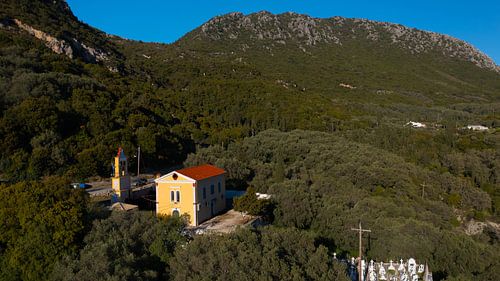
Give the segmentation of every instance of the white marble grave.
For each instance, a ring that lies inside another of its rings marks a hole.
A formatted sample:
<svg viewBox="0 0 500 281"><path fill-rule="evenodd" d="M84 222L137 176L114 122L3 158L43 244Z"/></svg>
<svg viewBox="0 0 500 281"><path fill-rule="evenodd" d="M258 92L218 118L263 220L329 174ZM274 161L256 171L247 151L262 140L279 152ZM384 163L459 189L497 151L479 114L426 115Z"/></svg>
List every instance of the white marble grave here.
<svg viewBox="0 0 500 281"><path fill-rule="evenodd" d="M400 259L399 263L394 263L391 259L388 263L371 261L367 263L363 260L361 264L363 273L362 281L418 281L432 281L432 273L429 271L426 263L419 263L413 258L406 260ZM356 265L356 261L353 257L350 262L354 265Z"/></svg>

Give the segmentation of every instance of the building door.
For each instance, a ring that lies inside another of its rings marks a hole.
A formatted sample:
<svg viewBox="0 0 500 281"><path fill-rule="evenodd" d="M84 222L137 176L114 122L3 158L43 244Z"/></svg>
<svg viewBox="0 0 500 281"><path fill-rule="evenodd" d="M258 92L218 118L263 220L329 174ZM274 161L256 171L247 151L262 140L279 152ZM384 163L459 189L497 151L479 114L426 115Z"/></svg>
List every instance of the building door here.
<svg viewBox="0 0 500 281"><path fill-rule="evenodd" d="M174 210L172 213L172 216L175 217L179 217L180 215L179 211L178 210Z"/></svg>

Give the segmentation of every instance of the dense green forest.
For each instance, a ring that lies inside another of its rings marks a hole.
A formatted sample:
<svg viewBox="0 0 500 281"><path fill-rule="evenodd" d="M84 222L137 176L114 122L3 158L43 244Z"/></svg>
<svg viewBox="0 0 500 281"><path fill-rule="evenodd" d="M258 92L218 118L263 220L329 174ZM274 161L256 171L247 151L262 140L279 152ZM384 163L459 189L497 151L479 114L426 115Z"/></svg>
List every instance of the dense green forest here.
<svg viewBox="0 0 500 281"><path fill-rule="evenodd" d="M443 58L433 54L417 57L380 47L363 47L362 42L347 42L358 45L338 48L315 46L313 55L304 54L292 46L281 47L272 58L255 46L243 53L238 52L234 42L197 40L192 39L197 29L173 45L148 44L109 37L79 21L57 0L54 5L44 1L9 1L1 3L5 27L0 29L1 89L0 104L1 116L0 123L1 147L0 172L5 179L17 180L57 174L80 178L97 175L107 176L110 157L119 144L129 152L139 145L143 148L145 162L151 169L180 162L198 145L225 144L270 128L283 130L302 129L376 135L370 142L378 144L404 131L401 126L410 120L422 120L452 128L459 128L470 123L497 127L498 121L500 84L498 74L461 61ZM83 57L72 59L52 53L43 43L9 23L13 17L61 38L76 38L108 54L108 60L98 64L86 62ZM453 147L448 151L466 150L470 147L483 146L482 141L475 142L459 135L457 148ZM436 139L431 131L418 136L419 142L434 143ZM496 136L487 136L487 147L496 146ZM339 81L358 86L354 89L339 88ZM118 72L109 71L110 67L118 68ZM416 141L410 135L406 141Z"/></svg>
<svg viewBox="0 0 500 281"><path fill-rule="evenodd" d="M499 256L498 233L492 228L479 235L469 237L459 228L462 222L471 218L481 219L492 215L491 200L487 193L475 185L473 179L454 176L448 172L433 171L405 161L402 157L368 145L353 142L345 138L325 133L298 130L287 133L274 130L269 130L238 143L233 143L226 148L214 146L199 151L188 158L187 165L209 162L225 168L230 182L246 183L257 191L273 194L276 206L274 210L274 226L307 230L337 253L356 254L357 238L350 230L360 218L371 231L370 243L366 253L369 258L388 260L403 256L413 256L429 262L439 277L445 275L468 277L472 280L494 280L497 273ZM425 193L422 197L422 183L426 183Z"/></svg>
<svg viewBox="0 0 500 281"><path fill-rule="evenodd" d="M0 198L0 280L245 280L345 280L343 265L332 262L334 251L342 256L355 255L356 239L349 230L360 220L373 231L365 255L378 260L411 256L428 262L437 280L495 280L500 270L499 218L500 206L500 74L462 59L446 56L438 49L417 55L393 45L386 37L375 43L366 39L365 30L359 30L355 37L342 37L343 45L316 44L303 50L300 40L290 40L282 44L269 39L254 40L250 33L234 39L219 33L214 41L201 26L172 44L143 43L110 36L77 20L64 1L5 0L0 2ZM182 234L183 221L170 218L155 219L149 213L111 214L90 202L85 192L69 189L69 183L95 176L108 177L111 159L119 145L129 152L141 145L145 167L152 172L177 164L193 165L207 162L226 168L230 187L274 194L270 204L257 203L248 195L235 205L271 220L271 226L255 230L244 230L225 236L185 238ZM42 42L15 24L15 19L64 41L73 49L73 58L55 53ZM462 129L471 123L490 127L485 133ZM358 30L355 21L348 19L339 32ZM84 45L106 54L103 60L94 59ZM403 126L409 121L425 122L429 127L420 129ZM467 226L483 223L482 231L466 234ZM233 26L233 17L221 19L221 30ZM285 22L294 15L280 15Z"/></svg>

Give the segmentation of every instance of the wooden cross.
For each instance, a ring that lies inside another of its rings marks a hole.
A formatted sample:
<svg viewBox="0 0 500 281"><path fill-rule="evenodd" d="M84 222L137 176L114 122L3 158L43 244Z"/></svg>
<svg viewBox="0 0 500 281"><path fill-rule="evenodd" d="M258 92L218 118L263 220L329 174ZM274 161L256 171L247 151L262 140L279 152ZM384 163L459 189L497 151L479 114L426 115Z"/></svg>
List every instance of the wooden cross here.
<svg viewBox="0 0 500 281"><path fill-rule="evenodd" d="M362 236L363 232L371 232L371 230L365 229L362 228L361 221L359 221L359 228L351 228L351 230L356 231L358 231L359 235L359 252L358 271L359 277L358 281L362 281L362 270L361 266L362 256Z"/></svg>

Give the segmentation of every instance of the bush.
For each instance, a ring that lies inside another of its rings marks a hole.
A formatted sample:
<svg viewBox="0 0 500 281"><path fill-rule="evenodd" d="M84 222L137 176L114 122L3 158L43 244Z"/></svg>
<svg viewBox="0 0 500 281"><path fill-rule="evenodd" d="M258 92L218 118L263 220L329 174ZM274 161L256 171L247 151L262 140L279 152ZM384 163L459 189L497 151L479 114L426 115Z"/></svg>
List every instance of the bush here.
<svg viewBox="0 0 500 281"><path fill-rule="evenodd" d="M267 216L271 215L272 211L272 203L268 200L258 199L254 187L249 187L244 195L240 197L234 199L234 209L240 212L244 212L250 215L261 216Z"/></svg>

